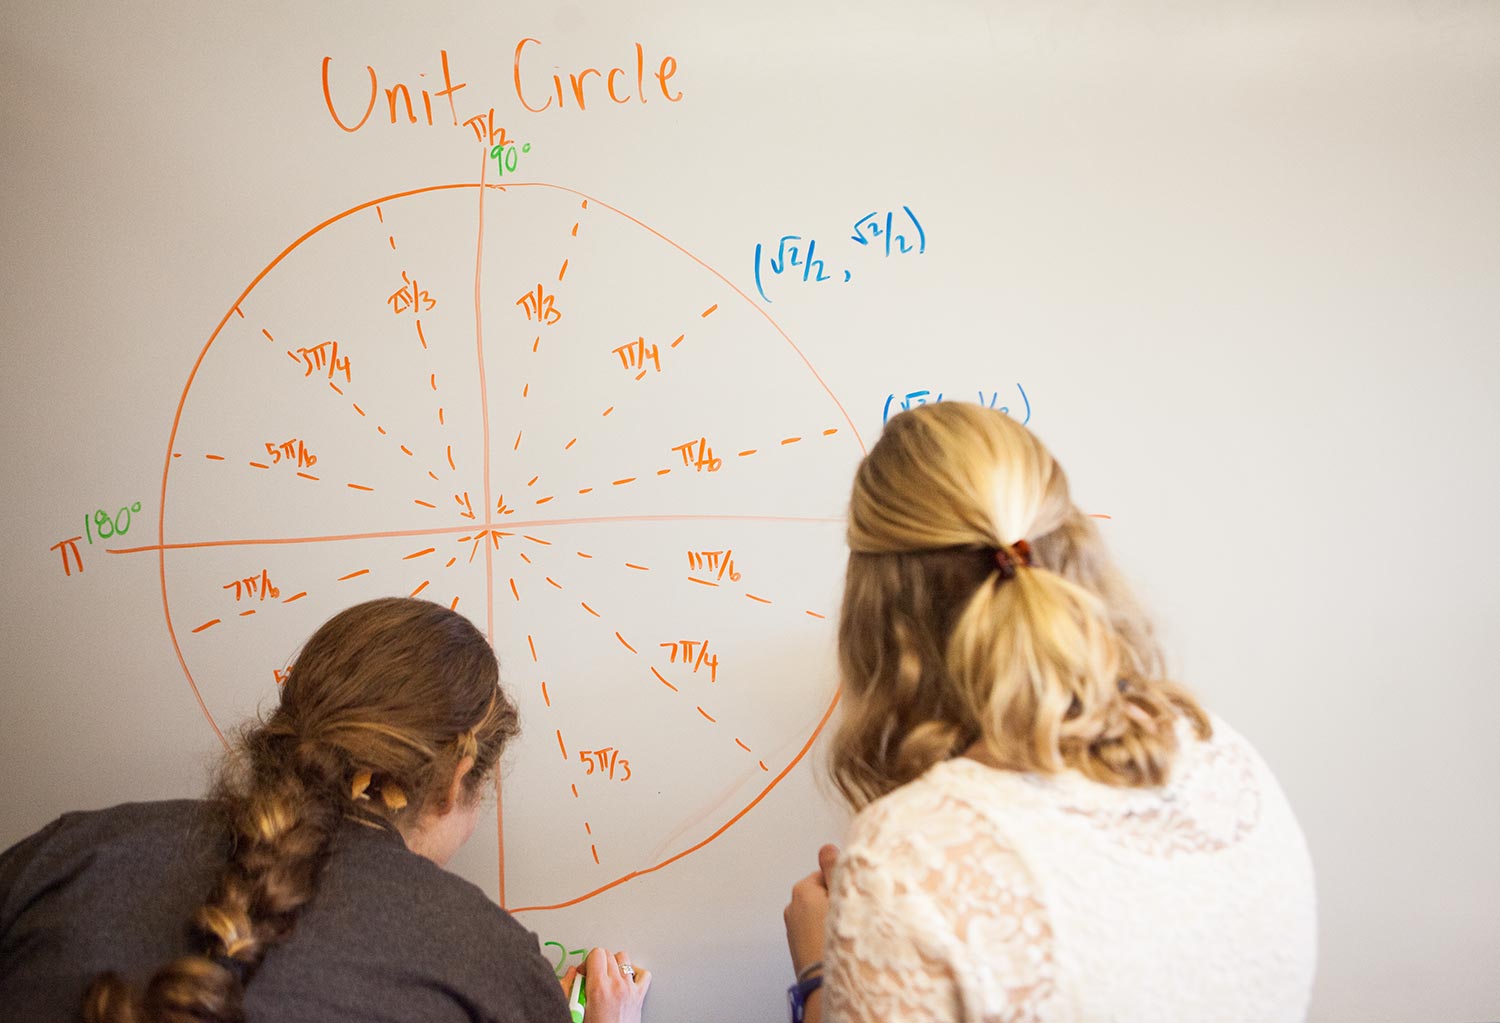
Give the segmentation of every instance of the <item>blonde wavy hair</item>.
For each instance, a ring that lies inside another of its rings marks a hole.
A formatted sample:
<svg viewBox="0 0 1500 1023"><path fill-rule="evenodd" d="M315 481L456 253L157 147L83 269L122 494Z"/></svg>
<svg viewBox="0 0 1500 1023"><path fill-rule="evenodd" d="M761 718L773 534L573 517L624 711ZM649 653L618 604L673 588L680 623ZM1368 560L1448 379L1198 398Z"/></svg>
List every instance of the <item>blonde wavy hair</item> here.
<svg viewBox="0 0 1500 1023"><path fill-rule="evenodd" d="M953 401L916 408L893 417L857 472L849 509L849 560L839 630L839 658L844 696L843 717L830 751L833 780L856 809L916 778L931 766L977 747L1003 769L1050 774L1071 769L1105 785L1147 787L1165 783L1177 750L1176 721L1185 716L1201 739L1212 734L1208 716L1188 691L1167 679L1149 621L1110 560L1093 521L1073 504L1063 469L1034 435L1003 413Z"/></svg>
<svg viewBox="0 0 1500 1023"><path fill-rule="evenodd" d="M466 618L438 604L407 598L383 598L345 609L320 627L296 657L274 712L240 732L211 799L230 840L228 859L216 885L191 922L202 951L162 964L142 987L111 971L95 976L86 993L82 1016L86 1023L240 1023L245 1019L244 994L268 950L291 936L301 911L315 897L334 835L348 818L399 830L429 808L445 812L452 779L464 758L473 758L461 796L472 801L495 769L504 745L518 733L517 710L499 685L497 660L488 642Z"/></svg>

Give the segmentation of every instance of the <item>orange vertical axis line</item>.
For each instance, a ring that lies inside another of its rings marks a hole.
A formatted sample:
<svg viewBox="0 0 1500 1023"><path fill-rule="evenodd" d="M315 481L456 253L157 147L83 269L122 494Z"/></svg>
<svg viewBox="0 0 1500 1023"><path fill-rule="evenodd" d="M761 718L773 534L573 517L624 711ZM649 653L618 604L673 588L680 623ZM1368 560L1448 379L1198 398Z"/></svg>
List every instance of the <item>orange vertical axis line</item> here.
<svg viewBox="0 0 1500 1023"><path fill-rule="evenodd" d="M474 289L475 335L481 405L483 461L483 508L488 509L492 506L490 468L490 432L482 332L482 271L484 228L485 177L489 158L486 151L482 159L478 204ZM503 799L500 772L496 772L495 788L497 816L498 886L498 903L502 908L506 906L504 820ZM486 582L486 639L494 645L493 549L488 543L485 548Z"/></svg>

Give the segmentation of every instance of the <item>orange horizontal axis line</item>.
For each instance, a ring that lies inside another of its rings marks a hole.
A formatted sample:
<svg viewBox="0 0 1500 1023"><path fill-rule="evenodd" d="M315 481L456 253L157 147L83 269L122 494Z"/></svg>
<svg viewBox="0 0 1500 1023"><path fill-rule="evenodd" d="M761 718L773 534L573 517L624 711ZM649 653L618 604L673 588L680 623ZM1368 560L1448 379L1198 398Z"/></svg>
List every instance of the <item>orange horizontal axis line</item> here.
<svg viewBox="0 0 1500 1023"><path fill-rule="evenodd" d="M475 527L471 524L411 530L400 530L350 534L338 534L292 537L270 537L154 544L130 548L106 549L107 554L131 554L172 550L207 549L227 547L316 543L351 541L392 538L406 538L453 535L468 532Z"/></svg>
<svg viewBox="0 0 1500 1023"><path fill-rule="evenodd" d="M364 533L279 537L245 538L153 544L135 547L105 549L108 554L132 554L173 550L208 549L228 547L338 542L374 539L454 535L470 532L477 527L472 523L459 525L407 530L377 531ZM845 520L841 517L693 514L688 515L651 515L602 516L515 521L506 520L503 525L511 529L620 522L748 521L813 524L842 524ZM487 522L480 528L492 528L503 524L499 522Z"/></svg>

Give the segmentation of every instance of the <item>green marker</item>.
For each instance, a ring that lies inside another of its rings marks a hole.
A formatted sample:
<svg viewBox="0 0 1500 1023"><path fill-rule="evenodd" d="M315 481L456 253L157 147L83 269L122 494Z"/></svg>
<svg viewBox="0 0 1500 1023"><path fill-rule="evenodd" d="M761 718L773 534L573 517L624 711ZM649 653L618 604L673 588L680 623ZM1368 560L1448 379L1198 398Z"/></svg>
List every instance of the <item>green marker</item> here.
<svg viewBox="0 0 1500 1023"><path fill-rule="evenodd" d="M586 994L584 988L584 974L580 971L575 978L569 998L569 1010L571 1015L572 1023L583 1023L585 1012Z"/></svg>

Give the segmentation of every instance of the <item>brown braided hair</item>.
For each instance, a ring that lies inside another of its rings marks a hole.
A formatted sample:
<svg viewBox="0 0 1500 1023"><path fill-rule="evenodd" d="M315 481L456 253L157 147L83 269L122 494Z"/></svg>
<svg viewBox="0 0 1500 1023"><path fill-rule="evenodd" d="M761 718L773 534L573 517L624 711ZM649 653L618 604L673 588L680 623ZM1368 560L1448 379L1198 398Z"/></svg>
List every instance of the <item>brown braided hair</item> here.
<svg viewBox="0 0 1500 1023"><path fill-rule="evenodd" d="M244 1020L243 993L269 947L289 937L301 909L314 897L335 831L348 816L398 828L417 820L425 810L445 811L453 775L466 755L475 759L464 780L466 799L477 799L480 784L492 773L504 744L518 732L517 710L498 685L498 664L489 643L466 618L435 603L405 598L386 598L358 605L335 615L312 636L293 663L274 713L244 730L230 751L211 798L232 836L232 851L221 878L192 921L205 950L165 963L140 990L110 971L94 978L85 995L84 1023L233 1023Z"/></svg>

